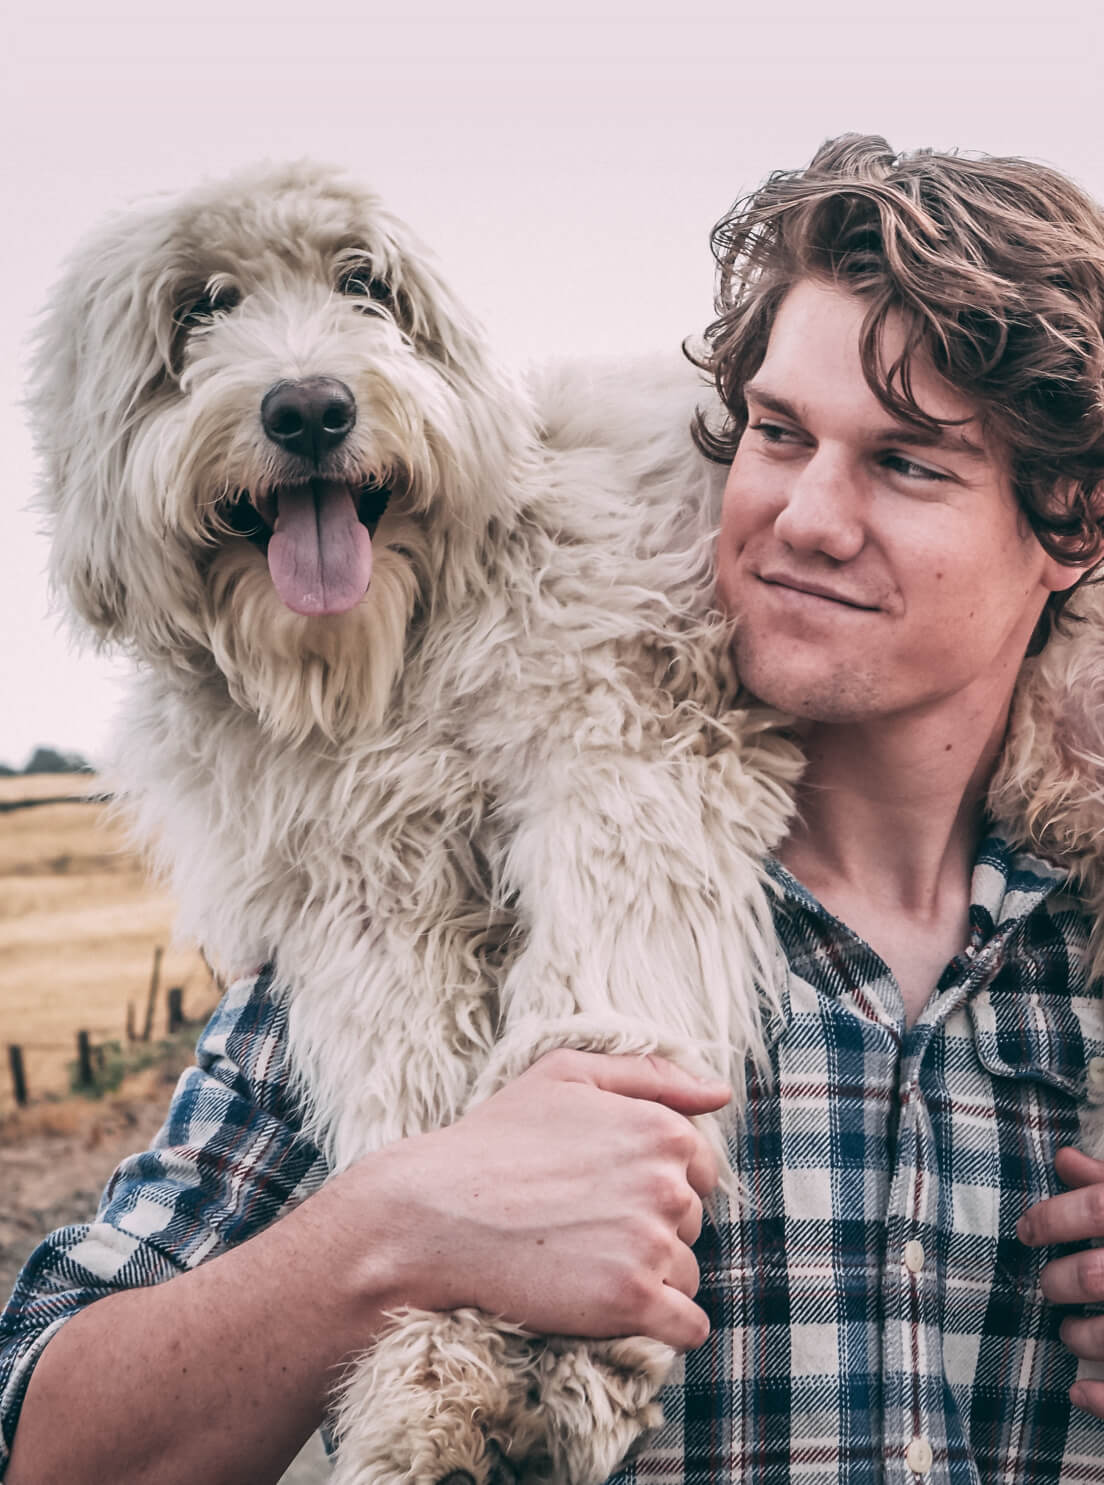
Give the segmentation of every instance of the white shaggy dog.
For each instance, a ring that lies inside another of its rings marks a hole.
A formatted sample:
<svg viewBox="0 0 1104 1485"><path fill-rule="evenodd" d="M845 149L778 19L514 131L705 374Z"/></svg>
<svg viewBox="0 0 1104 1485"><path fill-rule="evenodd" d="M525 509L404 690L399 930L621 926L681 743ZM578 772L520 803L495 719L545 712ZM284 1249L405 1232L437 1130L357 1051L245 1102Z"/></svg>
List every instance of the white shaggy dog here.
<svg viewBox="0 0 1104 1485"><path fill-rule="evenodd" d="M684 365L549 375L527 394L503 372L415 239L370 195L331 173L304 165L253 173L117 219L80 247L44 326L33 402L53 538L53 576L82 620L140 662L116 772L142 838L155 845L182 907L182 926L228 971L273 960L290 1009L292 1054L311 1133L337 1171L378 1145L446 1122L555 1045L704 1055L741 1085L746 1056L763 1056L763 1015L778 967L758 863L784 832L799 757L762 710L736 704L724 626L710 615L712 541L723 474L696 454L687 429L703 387ZM655 1342L537 1341L474 1311L452 1316L408 1315L351 1374L337 1417L341 1485L502 1479L603 1481L656 1412L653 1400L673 1355Z"/></svg>

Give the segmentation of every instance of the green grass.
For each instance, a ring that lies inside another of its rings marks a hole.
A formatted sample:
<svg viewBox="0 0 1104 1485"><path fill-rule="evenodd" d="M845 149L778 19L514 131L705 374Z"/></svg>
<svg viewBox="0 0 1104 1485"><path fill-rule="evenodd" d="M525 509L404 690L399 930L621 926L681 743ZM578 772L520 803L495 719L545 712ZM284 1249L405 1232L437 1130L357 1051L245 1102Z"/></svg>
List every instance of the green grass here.
<svg viewBox="0 0 1104 1485"><path fill-rule="evenodd" d="M126 1043L114 1040L94 1044L92 1050L93 1083L90 1087L81 1085L79 1059L68 1062L69 1087L73 1094L88 1098L97 1099L118 1089L125 1079L152 1066L162 1066L173 1071L188 1064L193 1056L198 1025L186 1023L177 1033L155 1041Z"/></svg>

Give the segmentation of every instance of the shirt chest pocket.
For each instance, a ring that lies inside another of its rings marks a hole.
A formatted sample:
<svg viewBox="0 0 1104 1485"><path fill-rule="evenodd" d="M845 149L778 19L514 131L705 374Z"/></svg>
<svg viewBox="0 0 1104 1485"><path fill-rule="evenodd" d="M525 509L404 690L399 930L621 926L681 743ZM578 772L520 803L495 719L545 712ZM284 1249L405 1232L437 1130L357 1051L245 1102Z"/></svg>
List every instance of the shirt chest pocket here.
<svg viewBox="0 0 1104 1485"><path fill-rule="evenodd" d="M1061 1146L1082 1144L1081 1123L1088 1060L1104 1053L1099 1000L1047 994L1020 981L1013 992L996 984L979 991L947 1020L942 1086L945 1102L932 1104L935 1159L939 1162L943 1202L936 1224L941 1234L946 1282L938 1324L945 1335L974 1337L996 1333L1018 1346L1021 1338L1041 1335L1052 1320L1040 1288L1041 1269L1054 1253L1022 1244L1017 1237L1016 1222L1033 1204L1061 1190L1054 1159ZM1013 1365L1014 1357L997 1358L986 1353L985 1372L995 1387L993 1368ZM959 1381L968 1369L951 1364L957 1342L949 1342L948 1366Z"/></svg>
<svg viewBox="0 0 1104 1485"><path fill-rule="evenodd" d="M994 1112L999 1122L1003 1111L1018 1121L1027 1121L1019 1139L1055 1150L1065 1143L1083 1144L1081 1125L1095 1143L1097 1125L1104 1138L1104 1108L1097 1119L1097 1103L1104 1093L1104 1006L1099 995L1051 994L1022 986L1004 987L998 981L972 998L968 1006L978 1060L992 1079Z"/></svg>

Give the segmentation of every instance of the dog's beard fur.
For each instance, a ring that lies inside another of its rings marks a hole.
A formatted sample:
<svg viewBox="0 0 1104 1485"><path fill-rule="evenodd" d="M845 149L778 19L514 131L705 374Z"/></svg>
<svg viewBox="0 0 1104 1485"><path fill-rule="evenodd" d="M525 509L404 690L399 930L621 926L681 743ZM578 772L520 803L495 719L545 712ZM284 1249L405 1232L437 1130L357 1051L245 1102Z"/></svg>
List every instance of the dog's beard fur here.
<svg viewBox="0 0 1104 1485"><path fill-rule="evenodd" d="M255 714L265 728L291 741L302 741L313 729L334 742L361 730L374 730L383 722L404 660L409 626L430 569L428 545L423 531L409 518L388 522L386 515L379 529L371 584L365 598L340 620L303 618L274 599L268 567L256 551L237 543L219 550L208 574L210 612L207 633L214 658L236 704ZM387 546L396 525L402 532L402 551Z"/></svg>

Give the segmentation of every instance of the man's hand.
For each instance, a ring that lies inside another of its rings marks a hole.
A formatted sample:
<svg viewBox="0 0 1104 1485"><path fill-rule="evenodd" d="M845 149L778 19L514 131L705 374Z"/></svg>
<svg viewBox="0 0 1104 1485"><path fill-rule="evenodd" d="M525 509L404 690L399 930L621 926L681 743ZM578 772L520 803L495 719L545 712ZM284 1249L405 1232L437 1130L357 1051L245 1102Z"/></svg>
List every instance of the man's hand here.
<svg viewBox="0 0 1104 1485"><path fill-rule="evenodd" d="M721 1108L730 1094L727 1085L701 1081L658 1058L618 1057L563 1051L552 1053L450 1128L406 1139L361 1159L255 1237L168 1281L108 1295L69 1320L50 1341L30 1380L8 1473L13 1485L114 1481L170 1485L198 1480L241 1481L241 1459L250 1459L249 1480L277 1480L324 1412L335 1384L402 1305L444 1310L468 1303L543 1331L592 1336L647 1334L681 1348L697 1345L708 1335L708 1320L691 1298L699 1282L691 1247L701 1226L701 1202L718 1175L708 1147L688 1116Z"/></svg>
<svg viewBox="0 0 1104 1485"><path fill-rule="evenodd" d="M1036 1247L1104 1239L1104 1164L1072 1148L1063 1148L1056 1157L1056 1172L1070 1191L1035 1204L1021 1219L1017 1229L1021 1242ZM1083 1306L1104 1303L1104 1247L1094 1247L1056 1260L1044 1267L1041 1283L1044 1296L1054 1304ZM1104 1360L1104 1316L1066 1317L1059 1332L1064 1343L1081 1359ZM1071 1402L1104 1420L1104 1381L1081 1380L1070 1389Z"/></svg>
<svg viewBox="0 0 1104 1485"><path fill-rule="evenodd" d="M539 1331L591 1337L644 1334L684 1350L702 1343L710 1331L706 1314L693 1302L700 1276L691 1247L701 1231L703 1198L717 1186L717 1162L689 1116L722 1108L731 1093L725 1083L700 1080L658 1057L628 1057L564 1050L549 1055L449 1128L403 1141L367 1159L365 1173L390 1167L391 1217L403 1234L404 1268L396 1282L411 1304L434 1310L472 1305ZM338 1178L357 1201L357 1166ZM363 1217L378 1229L390 1225L378 1208Z"/></svg>

